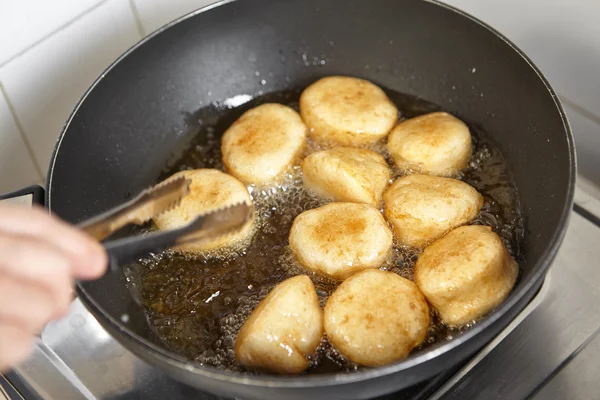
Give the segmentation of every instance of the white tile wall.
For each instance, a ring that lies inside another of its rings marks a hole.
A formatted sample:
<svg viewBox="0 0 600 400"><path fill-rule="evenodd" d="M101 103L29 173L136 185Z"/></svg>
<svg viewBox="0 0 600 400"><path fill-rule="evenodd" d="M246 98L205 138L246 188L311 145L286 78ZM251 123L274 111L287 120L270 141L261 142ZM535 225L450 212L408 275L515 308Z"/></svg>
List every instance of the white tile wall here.
<svg viewBox="0 0 600 400"><path fill-rule="evenodd" d="M9 59L45 37L57 29L73 20L78 16L90 10L103 0L57 0L53 1L43 0L0 0L0 65Z"/></svg>
<svg viewBox="0 0 600 400"><path fill-rule="evenodd" d="M136 8L143 27L146 34L151 33L165 24L174 20L181 16L188 14L190 12L215 2L215 0L171 0L167 1L161 0L132 0Z"/></svg>
<svg viewBox="0 0 600 400"><path fill-rule="evenodd" d="M490 24L517 44L542 70L562 96L582 105L587 105L590 110L600 115L600 25L600 3L596 0L489 0L485 1L473 0L443 0L447 3L462 9Z"/></svg>
<svg viewBox="0 0 600 400"><path fill-rule="evenodd" d="M23 55L15 59L0 69L0 78L13 105L22 127L31 143L36 157L45 172L58 135L80 97L108 65L121 54L140 39L128 2L120 0L108 0L91 13L85 15L64 29L58 32Z"/></svg>
<svg viewBox="0 0 600 400"><path fill-rule="evenodd" d="M9 107L0 89L0 194L13 191L32 184L38 183L41 178L37 171L16 125L13 120Z"/></svg>
<svg viewBox="0 0 600 400"><path fill-rule="evenodd" d="M214 2L210 0L0 0L0 81L3 85L42 172L46 171L49 158L57 136L76 102L102 70L143 35L149 33L180 16ZM567 99L575 106L568 108L579 149L581 171L600 184L600 165L596 166L594 149L600 151L600 77L600 11L600 0L444 0L489 23L511 39L528 54L547 76L563 98ZM39 178L10 113L0 98L0 191L31 183Z"/></svg>

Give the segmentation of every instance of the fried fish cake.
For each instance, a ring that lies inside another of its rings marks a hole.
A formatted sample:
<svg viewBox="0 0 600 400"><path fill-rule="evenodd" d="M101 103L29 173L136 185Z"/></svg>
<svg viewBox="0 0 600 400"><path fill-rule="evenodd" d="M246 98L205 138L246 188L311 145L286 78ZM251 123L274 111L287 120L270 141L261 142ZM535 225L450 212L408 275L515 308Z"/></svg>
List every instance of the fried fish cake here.
<svg viewBox="0 0 600 400"><path fill-rule="evenodd" d="M292 252L304 267L319 274L338 280L342 280L359 271L370 268L377 268L381 266L391 252L393 236L382 215L377 209L369 205L352 203L331 203L324 206L304 212L297 216L290 231L289 241Z"/></svg>
<svg viewBox="0 0 600 400"><path fill-rule="evenodd" d="M236 358L240 364L250 367L282 374L298 374L304 371L309 365L306 356L314 353L320 342L323 334L323 314L314 285L308 277L303 275L287 279L278 285L262 300L243 325L237 337L235 347Z"/></svg>
<svg viewBox="0 0 600 400"><path fill-rule="evenodd" d="M435 112L406 120L395 127L389 135L387 147L396 165L400 168L417 172L441 176L454 176L467 165L472 149L469 128L460 120L445 112Z"/></svg>
<svg viewBox="0 0 600 400"><path fill-rule="evenodd" d="M430 320L429 308L425 299L414 283L393 273L379 270L366 270L346 279L329 298L325 308L325 329L327 337L336 349L353 362L366 366L381 366L404 358L427 337Z"/></svg>
<svg viewBox="0 0 600 400"><path fill-rule="evenodd" d="M346 147L338 147L313 153L306 158L302 165L303 181L307 188L323 196L331 198L335 201L365 203L378 207L381 202L383 193L390 179L390 170L384 158L380 155L370 150Z"/></svg>
<svg viewBox="0 0 600 400"><path fill-rule="evenodd" d="M408 175L398 179L384 192L384 213L393 230L398 241L405 245L418 248L422 248L448 231L456 227L467 223L476 217L483 205L483 198L473 187L459 180L428 175Z"/></svg>
<svg viewBox="0 0 600 400"><path fill-rule="evenodd" d="M179 172L172 176L184 176L191 180L190 193L184 197L176 208L156 216L153 220L156 226L161 230L167 230L181 227L189 223L196 217L217 209L242 202L252 205L252 199L245 185L237 179L225 173L215 169L198 169ZM191 243L181 246L179 250L198 252L213 250L238 244L250 238L254 231L254 218L245 224L243 228L232 234L221 236L210 241L206 242Z"/></svg>
<svg viewBox="0 0 600 400"><path fill-rule="evenodd" d="M398 116L398 110L382 89L370 82L362 79L342 76L333 76L320 79L305 89L300 98L300 111L302 118L309 128L309 136L316 142L327 145L358 146L365 146L375 142L386 136L396 123Z"/></svg>
<svg viewBox="0 0 600 400"><path fill-rule="evenodd" d="M418 258L414 271L415 282L430 303L438 312L442 320L449 326L459 326L478 319L502 303L514 286L518 273L518 265L510 255L499 237L487 226L474 225L457 228L429 245Z"/></svg>
<svg viewBox="0 0 600 400"><path fill-rule="evenodd" d="M298 113L291 108L280 104L267 103L253 108L246 112L227 129L223 136L221 146L224 164L230 173L247 184L266 184L279 180L305 146L307 129Z"/></svg>

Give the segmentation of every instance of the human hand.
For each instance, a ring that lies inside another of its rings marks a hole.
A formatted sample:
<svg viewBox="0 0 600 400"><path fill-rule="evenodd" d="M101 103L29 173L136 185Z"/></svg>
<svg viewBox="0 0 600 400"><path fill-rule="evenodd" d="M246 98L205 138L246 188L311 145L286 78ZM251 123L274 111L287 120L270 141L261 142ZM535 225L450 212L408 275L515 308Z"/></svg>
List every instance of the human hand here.
<svg viewBox="0 0 600 400"><path fill-rule="evenodd" d="M38 208L29 209L21 206L4 205L0 207L0 372L23 360L30 352L35 337L50 320L63 316L67 313L72 297L72 290L74 279L94 279L102 276L107 264L107 257L102 247L90 237Z"/></svg>

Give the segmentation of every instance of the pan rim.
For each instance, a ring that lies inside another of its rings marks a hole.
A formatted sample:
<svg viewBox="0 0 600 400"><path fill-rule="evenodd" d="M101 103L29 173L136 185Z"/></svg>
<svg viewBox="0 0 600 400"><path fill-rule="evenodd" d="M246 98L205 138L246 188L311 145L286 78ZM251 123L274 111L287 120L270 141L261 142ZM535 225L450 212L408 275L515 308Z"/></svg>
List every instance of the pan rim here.
<svg viewBox="0 0 600 400"><path fill-rule="evenodd" d="M569 181L566 193L567 197L560 216L558 224L546 248L535 265L536 269L530 278L511 293L508 299L472 328L454 339L412 355L405 359L385 366L349 373L341 373L288 377L268 375L248 375L222 370L187 360L138 336L119 321L104 311L88 293L80 282L76 283L83 304L89 309L93 309L95 317L100 318L113 329L123 334L128 341L132 341L146 351L153 357L171 365L205 377L226 383L232 383L255 387L284 388L320 387L364 381L404 371L432 360L459 347L475 337L495 323L522 300L546 274L565 236L573 207L577 167L574 139L570 125L560 99L543 74L523 51L498 31L475 17L455 7L436 0L421 0L455 13L466 18L492 33L515 51L529 66L545 86L555 105L563 123L569 154ZM167 24L141 40L125 52L100 75L80 99L64 126L58 138L52 156L47 177L46 205L52 213L51 193L54 169L62 141L78 110L89 95L107 73L125 58L148 41L173 26L196 15L237 0L222 0L189 13Z"/></svg>

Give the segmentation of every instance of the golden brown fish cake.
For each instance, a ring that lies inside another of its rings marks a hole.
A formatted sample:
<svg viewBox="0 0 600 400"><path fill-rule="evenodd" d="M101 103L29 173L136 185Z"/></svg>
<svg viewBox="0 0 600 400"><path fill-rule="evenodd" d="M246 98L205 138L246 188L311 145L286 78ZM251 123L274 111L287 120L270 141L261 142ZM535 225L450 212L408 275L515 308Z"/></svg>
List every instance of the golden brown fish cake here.
<svg viewBox="0 0 600 400"><path fill-rule="evenodd" d="M325 307L325 329L328 339L340 353L355 363L366 366L379 366L403 359L427 337L430 320L429 309L426 301L414 283L393 273L379 270L368 270L358 273L344 281L330 297Z"/></svg>
<svg viewBox="0 0 600 400"><path fill-rule="evenodd" d="M319 274L338 280L342 280L361 270L380 267L389 255L392 247L392 234L380 212L373 207L365 204L347 203L331 203L324 206L304 212L297 216L290 231L289 242L291 250L301 264L306 268Z"/></svg>
<svg viewBox="0 0 600 400"><path fill-rule="evenodd" d="M386 136L396 123L398 116L398 110L382 89L368 81L352 77L332 76L320 79L305 89L300 98L300 112L304 121L309 128L309 136L316 142L327 145L358 146L364 146L375 142Z"/></svg>
<svg viewBox="0 0 600 400"><path fill-rule="evenodd" d="M471 154L471 136L468 127L460 120L445 112L435 112L406 120L395 127L389 135L387 147L397 166L403 169L428 174L443 176L454 176L466 166Z"/></svg>
<svg viewBox="0 0 600 400"><path fill-rule="evenodd" d="M247 184L263 184L277 181L293 162L305 145L307 129L298 113L291 108L280 104L267 103L256 107L246 112L228 128L223 136L221 146L224 164L230 173Z"/></svg>
<svg viewBox="0 0 600 400"><path fill-rule="evenodd" d="M366 203L377 207L381 203L383 192L388 184L390 177L390 170L384 158L380 155L370 150L346 147L340 147L317 152L308 156L302 164L303 180L307 188L323 196L332 198L334 201Z"/></svg>
<svg viewBox="0 0 600 400"><path fill-rule="evenodd" d="M190 193L184 197L176 208L156 216L153 220L156 226L161 230L167 230L181 227L189 223L197 216L226 206L244 202L252 205L252 199L245 185L234 177L215 169L199 169L178 172L172 176L184 176L191 180ZM179 250L195 252L207 251L238 244L250 238L254 231L254 218L245 224L243 228L232 234L222 236L208 242L192 243L181 246Z"/></svg>
<svg viewBox="0 0 600 400"><path fill-rule="evenodd" d="M308 277L303 275L287 279L275 287L260 303L243 325L236 339L235 350L237 360L243 365L282 374L298 374L304 371L309 365L306 356L314 353L320 342L323 334L323 314L314 285Z"/></svg>
<svg viewBox="0 0 600 400"><path fill-rule="evenodd" d="M438 312L441 318L447 325L454 326L462 325L478 319L502 303L514 286L518 273L518 265L511 257L498 235L494 233L490 227L474 225L459 227L429 245L419 257L415 266L414 275L415 282L430 303Z"/></svg>
<svg viewBox="0 0 600 400"><path fill-rule="evenodd" d="M384 213L394 232L395 236L400 243L408 246L420 248L425 246L430 242L438 238L448 231L456 227L467 223L477 216L483 203L483 198L473 187L459 180L428 175L418 175L414 174L399 178L384 192Z"/></svg>

